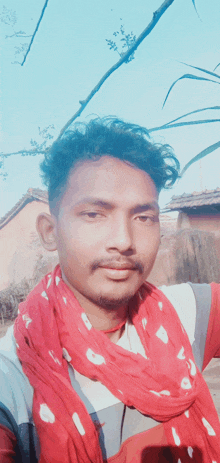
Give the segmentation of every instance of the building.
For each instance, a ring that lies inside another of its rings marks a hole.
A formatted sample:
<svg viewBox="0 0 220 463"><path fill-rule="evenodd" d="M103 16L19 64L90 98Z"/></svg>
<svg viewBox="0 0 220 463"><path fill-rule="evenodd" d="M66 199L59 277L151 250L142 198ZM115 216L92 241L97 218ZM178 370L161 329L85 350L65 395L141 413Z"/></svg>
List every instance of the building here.
<svg viewBox="0 0 220 463"><path fill-rule="evenodd" d="M0 219L0 290L7 288L10 283L19 283L23 278L32 279L38 270L45 267L45 272L51 270L50 266L54 266L58 259L56 252L51 253L43 249L37 234L35 225L37 216L41 212L49 213L49 208L48 203L47 192L39 189L29 188L27 192L4 217Z"/></svg>
<svg viewBox="0 0 220 463"><path fill-rule="evenodd" d="M207 190L200 192L194 192L190 194L185 193L180 196L173 196L170 203L165 208L166 211L178 211L179 213L177 224L177 229L188 228L201 230L215 233L215 235L220 235L220 188L213 190Z"/></svg>

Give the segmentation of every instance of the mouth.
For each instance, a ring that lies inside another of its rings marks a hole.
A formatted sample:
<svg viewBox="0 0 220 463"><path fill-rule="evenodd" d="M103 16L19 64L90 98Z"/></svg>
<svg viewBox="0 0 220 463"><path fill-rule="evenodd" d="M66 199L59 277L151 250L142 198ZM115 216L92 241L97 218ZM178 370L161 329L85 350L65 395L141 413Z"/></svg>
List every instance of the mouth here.
<svg viewBox="0 0 220 463"><path fill-rule="evenodd" d="M103 270L106 276L107 277L114 280L125 280L132 276L136 270L134 267L129 264L120 264L116 263L118 264L112 264L108 266L103 266L101 267Z"/></svg>
<svg viewBox="0 0 220 463"><path fill-rule="evenodd" d="M109 262L111 263L104 265L106 264L100 265L100 267L105 268L117 270L136 270L136 267L132 264L130 262L126 262L122 263L123 262L119 262L115 261L117 262Z"/></svg>

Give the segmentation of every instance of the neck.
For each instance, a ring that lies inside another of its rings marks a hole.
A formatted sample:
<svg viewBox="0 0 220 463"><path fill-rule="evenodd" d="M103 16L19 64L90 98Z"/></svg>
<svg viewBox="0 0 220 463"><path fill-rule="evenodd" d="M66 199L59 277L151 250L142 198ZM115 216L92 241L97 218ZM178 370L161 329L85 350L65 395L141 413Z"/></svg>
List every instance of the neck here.
<svg viewBox="0 0 220 463"><path fill-rule="evenodd" d="M116 343L121 336L124 330L124 324L127 319L128 306L126 304L119 307L114 310L109 310L99 306L95 303L89 300L78 291L70 286L64 275L63 274L63 279L73 292L76 298L81 306L84 310L89 320L93 327L99 331L107 331L106 335L111 341Z"/></svg>
<svg viewBox="0 0 220 463"><path fill-rule="evenodd" d="M124 326L127 319L127 306L123 306L114 311L108 311L102 308L96 306L96 307L86 305L83 305L81 301L77 298L79 303L84 309L86 313L89 320L94 328L100 331L106 332L106 336L114 343L117 343L121 336L124 330Z"/></svg>
<svg viewBox="0 0 220 463"><path fill-rule="evenodd" d="M105 333L107 337L111 340L111 342L115 343L119 342L118 341L121 337L125 329L125 325L126 321L125 321L122 326L118 329L117 329L114 331L109 332Z"/></svg>

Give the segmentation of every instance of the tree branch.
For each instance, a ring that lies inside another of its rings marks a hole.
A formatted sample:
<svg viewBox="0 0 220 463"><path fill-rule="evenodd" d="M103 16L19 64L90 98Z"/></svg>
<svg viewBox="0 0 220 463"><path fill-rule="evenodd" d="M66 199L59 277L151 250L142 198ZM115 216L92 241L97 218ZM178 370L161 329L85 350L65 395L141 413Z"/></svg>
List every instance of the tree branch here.
<svg viewBox="0 0 220 463"><path fill-rule="evenodd" d="M1 158L6 158L10 156L16 155L29 156L34 156L39 154L43 154L47 152L48 151L50 147L48 147L44 149L35 149L25 150L27 149L20 150L16 152L6 153L1 152L0 155Z"/></svg>
<svg viewBox="0 0 220 463"><path fill-rule="evenodd" d="M26 60L27 56L30 51L32 45L37 32L41 22L43 18L44 13L47 6L49 0L46 0L44 4L43 9L42 9L40 17L38 21L34 32L31 39L30 43L22 61L21 66L23 66Z"/></svg>
<svg viewBox="0 0 220 463"><path fill-rule="evenodd" d="M90 93L85 100L79 102L81 106L78 110L69 120L64 126L61 130L57 140L61 138L63 134L76 118L80 116L80 115L93 97L98 91L110 75L120 67L124 63L128 62L128 58L133 54L140 44L150 33L156 25L160 18L174 1L175 0L165 0L159 8L153 13L153 17L151 21L141 34L139 36L135 42L123 56L106 72L93 89Z"/></svg>

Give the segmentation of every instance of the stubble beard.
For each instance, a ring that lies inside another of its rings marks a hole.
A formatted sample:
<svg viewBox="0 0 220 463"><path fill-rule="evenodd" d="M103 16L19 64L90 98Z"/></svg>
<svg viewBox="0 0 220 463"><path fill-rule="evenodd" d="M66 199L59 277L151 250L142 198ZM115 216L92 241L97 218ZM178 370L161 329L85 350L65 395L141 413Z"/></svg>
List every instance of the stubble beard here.
<svg viewBox="0 0 220 463"><path fill-rule="evenodd" d="M115 299L103 296L99 296L96 301L96 304L107 311L110 312L116 311L123 306L127 305L133 296L134 295L130 295L119 298L115 298Z"/></svg>

